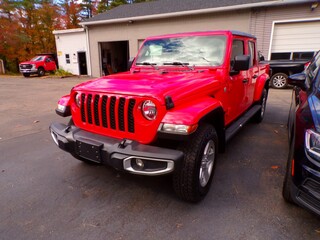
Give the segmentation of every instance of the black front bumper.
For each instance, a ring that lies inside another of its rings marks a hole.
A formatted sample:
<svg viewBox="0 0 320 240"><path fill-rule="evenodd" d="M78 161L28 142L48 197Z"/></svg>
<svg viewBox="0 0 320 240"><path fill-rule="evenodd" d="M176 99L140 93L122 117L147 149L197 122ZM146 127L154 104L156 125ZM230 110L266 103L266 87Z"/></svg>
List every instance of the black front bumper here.
<svg viewBox="0 0 320 240"><path fill-rule="evenodd" d="M122 170L141 175L160 175L167 174L176 170L183 157L183 153L181 151L147 145L141 144L135 141L127 140L125 139L121 140L91 133L80 129L75 126L69 126L59 123L52 123L49 129L54 142L62 149L70 153L75 157L111 166L118 170Z"/></svg>

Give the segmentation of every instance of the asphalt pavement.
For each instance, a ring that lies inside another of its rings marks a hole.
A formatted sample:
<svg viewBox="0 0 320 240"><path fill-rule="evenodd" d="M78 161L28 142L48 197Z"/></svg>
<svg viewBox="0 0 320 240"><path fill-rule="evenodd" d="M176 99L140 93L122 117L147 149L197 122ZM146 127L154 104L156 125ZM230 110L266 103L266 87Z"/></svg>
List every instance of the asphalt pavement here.
<svg viewBox="0 0 320 240"><path fill-rule="evenodd" d="M42 78L34 77L29 78L0 76L0 240L71 239L116 239L251 239L320 239L320 223L318 218L301 208L287 203L282 199L281 192L288 150L286 124L292 90L270 90L265 119L261 124L250 123L228 143L226 153L219 155L214 178L210 191L205 199L197 204L186 203L178 199L173 192L170 176L154 177L144 177L118 172L108 167L84 164L56 147L51 139L48 129L50 123L56 121L68 122L54 113L58 99L69 92L73 85L90 79L85 77L59 78L46 77Z"/></svg>

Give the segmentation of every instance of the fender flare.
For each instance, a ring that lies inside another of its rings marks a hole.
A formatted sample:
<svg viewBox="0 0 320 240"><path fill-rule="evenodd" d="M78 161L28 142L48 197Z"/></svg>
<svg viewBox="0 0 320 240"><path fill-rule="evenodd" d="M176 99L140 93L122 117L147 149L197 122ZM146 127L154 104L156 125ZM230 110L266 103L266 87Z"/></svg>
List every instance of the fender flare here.
<svg viewBox="0 0 320 240"><path fill-rule="evenodd" d="M63 117L67 117L71 115L70 99L70 95L66 95L62 97L61 97L58 102L58 106L55 111L56 111L57 114ZM62 108L60 107L63 106Z"/></svg>
<svg viewBox="0 0 320 240"><path fill-rule="evenodd" d="M262 93L264 88L270 89L269 88L269 83L268 83L270 79L268 74L263 74L257 79L255 87L254 96L254 102L260 101Z"/></svg>
<svg viewBox="0 0 320 240"><path fill-rule="evenodd" d="M225 134L224 109L220 101L210 96L207 96L200 99L194 100L183 105L168 111L162 121L164 123L168 123L188 125L200 124L204 122L211 124L215 127L218 135L219 141L219 151L224 153L225 149Z"/></svg>
<svg viewBox="0 0 320 240"><path fill-rule="evenodd" d="M66 95L62 97L61 97L58 102L58 104L65 106L70 106L70 95Z"/></svg>
<svg viewBox="0 0 320 240"><path fill-rule="evenodd" d="M209 96L206 96L199 99L197 99L187 102L187 103L180 106L172 109L167 112L162 120L163 123L181 124L186 125L193 125L199 123L202 118L203 120L203 118L214 110L218 108L223 108L221 102L214 98Z"/></svg>

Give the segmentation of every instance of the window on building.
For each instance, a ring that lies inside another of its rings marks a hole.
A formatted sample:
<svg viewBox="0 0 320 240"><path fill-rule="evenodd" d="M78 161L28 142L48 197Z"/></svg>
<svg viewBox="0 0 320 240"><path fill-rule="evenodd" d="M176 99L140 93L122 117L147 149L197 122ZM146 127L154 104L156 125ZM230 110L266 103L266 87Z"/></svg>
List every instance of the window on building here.
<svg viewBox="0 0 320 240"><path fill-rule="evenodd" d="M293 52L293 56L292 59L295 60L311 60L314 54L314 52Z"/></svg>
<svg viewBox="0 0 320 240"><path fill-rule="evenodd" d="M271 56L271 60L290 60L291 54L291 52L281 52L279 53L272 53Z"/></svg>
<svg viewBox="0 0 320 240"><path fill-rule="evenodd" d="M69 64L70 64L70 55L69 54L65 54L66 63Z"/></svg>

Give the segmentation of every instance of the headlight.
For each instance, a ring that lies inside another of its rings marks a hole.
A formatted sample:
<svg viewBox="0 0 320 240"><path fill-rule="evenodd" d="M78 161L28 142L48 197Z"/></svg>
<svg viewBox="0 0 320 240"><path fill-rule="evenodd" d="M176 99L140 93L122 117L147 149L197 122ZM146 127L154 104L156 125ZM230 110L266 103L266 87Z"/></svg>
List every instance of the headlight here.
<svg viewBox="0 0 320 240"><path fill-rule="evenodd" d="M157 109L155 103L154 104L151 100L147 100L143 102L142 107L142 113L145 118L149 120L154 120L156 118L157 114Z"/></svg>
<svg viewBox="0 0 320 240"><path fill-rule="evenodd" d="M305 142L307 154L312 157L319 161L320 161L320 135L312 130L310 129L309 128L306 132L305 137Z"/></svg>
<svg viewBox="0 0 320 240"><path fill-rule="evenodd" d="M81 94L77 93L76 92L75 98L75 102L78 107L80 107L81 103Z"/></svg>
<svg viewBox="0 0 320 240"><path fill-rule="evenodd" d="M159 131L162 132L175 134L188 135L192 133L196 130L198 125L197 124L191 125L182 125L176 124L162 123L160 126Z"/></svg>

